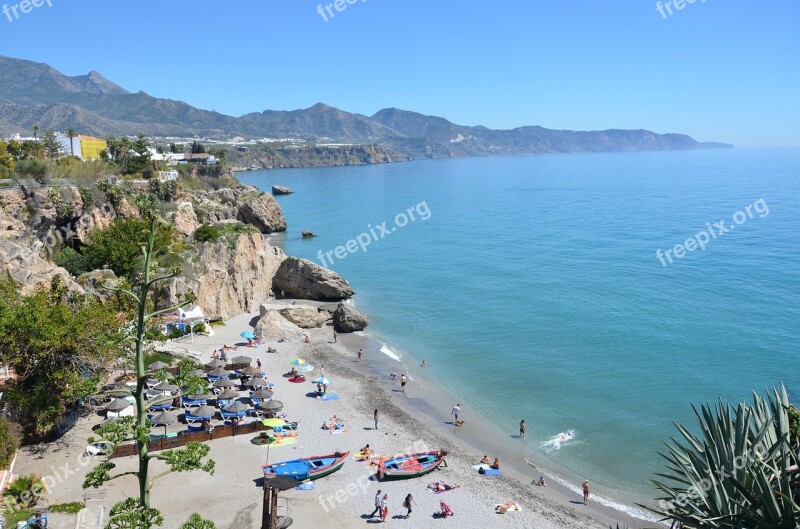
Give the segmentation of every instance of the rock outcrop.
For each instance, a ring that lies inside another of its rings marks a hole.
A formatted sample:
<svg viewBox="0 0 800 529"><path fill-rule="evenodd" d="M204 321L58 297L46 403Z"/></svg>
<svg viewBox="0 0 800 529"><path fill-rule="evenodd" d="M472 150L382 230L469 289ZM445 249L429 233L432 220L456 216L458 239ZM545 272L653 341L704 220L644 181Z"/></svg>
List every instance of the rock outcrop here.
<svg viewBox="0 0 800 529"><path fill-rule="evenodd" d="M346 303L340 303L333 315L333 320L336 332L349 333L364 330L368 325L368 317L351 305Z"/></svg>
<svg viewBox="0 0 800 529"><path fill-rule="evenodd" d="M273 185L272 188L272 194L275 195L288 195L293 193L293 190L287 187L283 186Z"/></svg>
<svg viewBox="0 0 800 529"><path fill-rule="evenodd" d="M264 193L247 201L239 207L238 217L241 221L254 226L259 229L262 233L268 233L285 231L287 227L285 219L282 210L277 202L272 195Z"/></svg>
<svg viewBox="0 0 800 529"><path fill-rule="evenodd" d="M176 230L184 236L188 236L194 233L198 226L198 220L191 201L186 201L179 204L174 217L174 225Z"/></svg>
<svg viewBox="0 0 800 529"><path fill-rule="evenodd" d="M112 285L116 283L117 277L115 273L111 270L96 270L82 274L76 278L76 282L88 293L93 294L103 301L107 301L113 297L114 293L105 288L105 285Z"/></svg>
<svg viewBox="0 0 800 529"><path fill-rule="evenodd" d="M193 291L197 297L196 304L200 305L206 316L212 319L226 319L242 313L256 311L263 300L273 297L272 279L286 256L280 249L270 246L262 234L245 234L237 237L232 245L225 237L217 241L202 244L184 268L181 276L172 280L161 292L165 303L175 303L180 295Z"/></svg>
<svg viewBox="0 0 800 529"><path fill-rule="evenodd" d="M321 301L337 301L352 297L356 293L340 275L328 269L307 260L293 257L289 257L284 260L274 276L273 286L276 291L283 291L284 296Z"/></svg>
<svg viewBox="0 0 800 529"><path fill-rule="evenodd" d="M276 310L270 310L258 320L255 329L257 336L262 340L272 340L299 341L305 339L305 334L302 329L282 316Z"/></svg>
<svg viewBox="0 0 800 529"><path fill-rule="evenodd" d="M322 326L331 316L331 312L308 305L295 304L291 305L286 305L275 303L265 303L260 305L260 313L262 317L270 311L275 311L292 323L303 329L317 328Z"/></svg>
<svg viewBox="0 0 800 529"><path fill-rule="evenodd" d="M60 277L62 285L72 291L80 294L84 294L84 289L74 281L65 269L54 265L42 258L32 249L0 237L0 272L3 276L7 274L20 285L20 292L24 295L30 294L40 287L49 286L54 277Z"/></svg>

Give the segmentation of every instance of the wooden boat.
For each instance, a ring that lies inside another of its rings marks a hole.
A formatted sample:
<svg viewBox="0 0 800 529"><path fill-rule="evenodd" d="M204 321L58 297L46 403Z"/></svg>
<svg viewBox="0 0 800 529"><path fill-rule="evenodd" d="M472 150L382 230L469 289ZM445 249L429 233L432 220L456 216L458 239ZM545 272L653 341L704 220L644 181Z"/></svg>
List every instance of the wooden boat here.
<svg viewBox="0 0 800 529"><path fill-rule="evenodd" d="M307 479L314 480L327 476L341 469L350 453L350 452L320 456L315 456L306 458L291 460L262 467L264 474L273 474L277 476L286 476L291 477L299 481L303 481Z"/></svg>
<svg viewBox="0 0 800 529"><path fill-rule="evenodd" d="M412 454L379 462L377 474L380 480L387 479L409 479L423 476L438 468L443 462L446 466L445 458L448 452L442 450Z"/></svg>

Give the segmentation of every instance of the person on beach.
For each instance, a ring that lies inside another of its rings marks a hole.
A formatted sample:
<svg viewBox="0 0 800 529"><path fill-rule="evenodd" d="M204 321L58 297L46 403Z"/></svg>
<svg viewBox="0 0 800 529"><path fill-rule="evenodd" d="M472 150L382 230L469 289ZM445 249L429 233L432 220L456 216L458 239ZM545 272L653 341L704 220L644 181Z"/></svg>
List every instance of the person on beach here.
<svg viewBox="0 0 800 529"><path fill-rule="evenodd" d="M322 389L323 395L327 393L327 384L323 384L322 387Z"/></svg>
<svg viewBox="0 0 800 529"><path fill-rule="evenodd" d="M310 335L306 335L304 341L304 343L309 344L311 343Z"/></svg>
<svg viewBox="0 0 800 529"><path fill-rule="evenodd" d="M337 343L338 341L338 336L337 332L334 327L333 332L333 343Z"/></svg>
<svg viewBox="0 0 800 529"><path fill-rule="evenodd" d="M461 412L460 404L457 404L453 407L452 412L453 417L454 415L455 421L454 425L458 426L459 422L459 416Z"/></svg>
<svg viewBox="0 0 800 529"><path fill-rule="evenodd" d="M389 375L390 380L396 380L397 378L397 377L396 373L390 373L390 377Z"/></svg>
<svg viewBox="0 0 800 529"><path fill-rule="evenodd" d="M589 481L585 480L582 487L583 491L583 499L584 505L588 505L589 495L590 494Z"/></svg>
<svg viewBox="0 0 800 529"><path fill-rule="evenodd" d="M411 508L412 502L415 506L417 504L416 503L412 496L413 495L409 493L406 497L403 503L403 508L404 506L407 510L407 515L406 513L405 517L407 520L412 512L412 506Z"/></svg>
<svg viewBox="0 0 800 529"><path fill-rule="evenodd" d="M319 356L319 354L317 350L318 349L314 349L312 355L316 357L317 356Z"/></svg>
<svg viewBox="0 0 800 529"><path fill-rule="evenodd" d="M257 367L260 371L262 368L262 363L260 359L257 359L256 362Z"/></svg>
<svg viewBox="0 0 800 529"><path fill-rule="evenodd" d="M380 504L381 508L381 521L385 523L389 511L388 508L388 494L384 494L384 495L381 500Z"/></svg>
<svg viewBox="0 0 800 529"><path fill-rule="evenodd" d="M319 383L317 383L317 393L320 398L323 394L322 385Z"/></svg>
<svg viewBox="0 0 800 529"><path fill-rule="evenodd" d="M325 370L324 365L321 365L320 370L320 378L324 378L325 376Z"/></svg>
<svg viewBox="0 0 800 529"><path fill-rule="evenodd" d="M519 426L520 438L524 438L525 436L526 430L526 426L524 418L523 420L522 419Z"/></svg>
<svg viewBox="0 0 800 529"><path fill-rule="evenodd" d="M547 485L544 476L540 476L540 478L537 484L537 485L541 487L546 487Z"/></svg>
<svg viewBox="0 0 800 529"><path fill-rule="evenodd" d="M427 361L425 360L423 360L421 364L421 367L427 367Z"/></svg>
<svg viewBox="0 0 800 529"><path fill-rule="evenodd" d="M362 361L363 351L364 350L360 349L359 350L357 354L358 360L360 362Z"/></svg>
<svg viewBox="0 0 800 529"><path fill-rule="evenodd" d="M492 469L499 470L500 466L500 462L499 457L495 457L494 462L490 465Z"/></svg>
<svg viewBox="0 0 800 529"><path fill-rule="evenodd" d="M406 375L404 374L402 374L400 379L401 381L401 389L404 393L405 391L405 387L407 383L408 379Z"/></svg>
<svg viewBox="0 0 800 529"><path fill-rule="evenodd" d="M376 430L380 429L378 427L378 418L379 414L378 409L375 409L374 412L374 429Z"/></svg>
<svg viewBox="0 0 800 529"><path fill-rule="evenodd" d="M374 517L376 514L380 514L382 509L381 508L381 495L382 491L379 489L376 494L374 502L375 506L375 507L374 511L370 514L370 518Z"/></svg>
<svg viewBox="0 0 800 529"><path fill-rule="evenodd" d="M491 461L488 456L489 455L484 455L480 462L482 464L490 465Z"/></svg>

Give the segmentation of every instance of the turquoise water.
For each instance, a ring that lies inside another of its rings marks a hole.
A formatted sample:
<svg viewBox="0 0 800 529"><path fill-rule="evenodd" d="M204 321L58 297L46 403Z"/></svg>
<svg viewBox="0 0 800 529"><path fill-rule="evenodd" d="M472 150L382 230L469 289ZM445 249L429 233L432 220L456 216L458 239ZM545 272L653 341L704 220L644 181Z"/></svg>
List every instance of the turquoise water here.
<svg viewBox="0 0 800 529"><path fill-rule="evenodd" d="M435 379L460 396L466 414L476 411L495 418L502 432L514 435L521 417L528 422L527 454L571 479L588 478L609 495L625 501L642 500L651 494L647 481L662 466L656 454L663 439L675 432L671 420L692 424L691 405L719 397L736 402L748 398L752 390L784 382L794 395L800 395L797 369L800 316L800 150L776 149L649 153L565 155L425 161L394 165L239 173L240 179L268 190L272 184L287 185L297 193L279 198L290 227L283 245L288 253L319 262L319 252L329 252L386 221L389 234L371 242L366 251L331 253L325 263L345 276L359 293L354 302L372 316L370 331L381 336L411 366L426 358L430 367L411 374ZM682 242L724 218L729 228L735 213L753 204L747 221L695 251L665 267L655 254ZM576 438L555 450L542 445L554 435L573 429ZM416 220L398 229L394 218L411 207ZM316 240L302 240L302 229L318 233Z"/></svg>

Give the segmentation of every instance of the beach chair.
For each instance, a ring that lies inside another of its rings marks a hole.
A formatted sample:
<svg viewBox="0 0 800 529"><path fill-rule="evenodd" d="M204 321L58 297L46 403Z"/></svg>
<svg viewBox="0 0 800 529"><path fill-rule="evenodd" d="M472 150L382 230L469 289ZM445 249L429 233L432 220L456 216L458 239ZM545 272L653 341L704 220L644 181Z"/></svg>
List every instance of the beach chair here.
<svg viewBox="0 0 800 529"><path fill-rule="evenodd" d="M88 456L107 455L113 448L113 443L106 441L99 441L88 445L85 449L84 455Z"/></svg>

